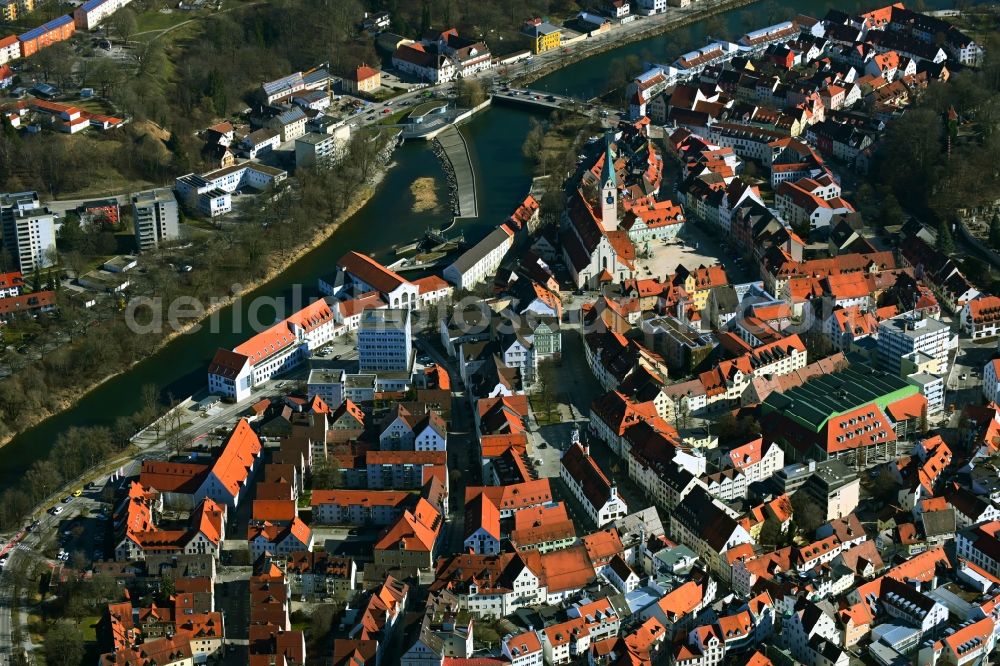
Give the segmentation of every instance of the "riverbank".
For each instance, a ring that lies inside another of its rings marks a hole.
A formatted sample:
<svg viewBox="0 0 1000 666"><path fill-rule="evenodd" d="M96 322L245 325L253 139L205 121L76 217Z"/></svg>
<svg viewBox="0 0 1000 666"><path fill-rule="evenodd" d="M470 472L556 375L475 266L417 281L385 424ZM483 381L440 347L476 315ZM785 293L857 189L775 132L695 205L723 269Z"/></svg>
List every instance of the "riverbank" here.
<svg viewBox="0 0 1000 666"><path fill-rule="evenodd" d="M626 33L619 39L606 38L598 42L585 42L585 48L567 51L564 56L550 64L520 75L514 75L510 80L519 85L527 85L565 67L587 59L632 43L645 40L692 25L717 15L759 2L761 0L722 0L716 4L704 7L680 17L669 20L659 20L655 17L640 19L652 24L644 29Z"/></svg>
<svg viewBox="0 0 1000 666"><path fill-rule="evenodd" d="M7 460L0 468L11 483L51 447L59 433L74 425L88 423L111 426L114 417L133 413L140 408L139 389L143 383L154 383L178 396L194 393L204 384L205 360L220 346L231 347L238 343L223 324L221 334L205 327L172 345L169 353L163 353L168 341L161 341L156 347L161 353L148 353L138 369L116 373L76 394L59 410L47 410L45 418L31 418L31 427L19 423L19 434L4 438ZM385 220L394 220L393 228L405 237L416 235L429 226L439 226L441 221L411 211L412 199L396 195L407 190L414 179L427 174L437 160L430 151L415 151L404 148L403 177L398 169L388 175L394 194L373 196L366 211L354 215L359 224L347 224L341 235L334 235L332 228L324 237L338 248L329 257L317 252L297 263L287 255L281 265L290 267L281 275L285 282L292 278L299 284L313 283L344 250L354 249L371 253L391 250L384 233L372 230L383 229ZM489 189L481 193L485 209L495 215L508 215L510 202L523 196L523 189L531 183L508 177L512 174L529 175L520 150L511 150L511 137L521 137L527 133L529 115L501 109L492 113L487 121L469 120L468 140L477 146L474 156L475 164L489 164L501 178L493 178ZM654 35L671 31L733 8L752 4L751 0L724 1L684 16L646 26L632 34L623 34L606 43L583 45L578 53L560 53L543 71L549 73L565 69L575 80L587 80L590 73L578 62L599 54L605 59L615 57L619 48ZM233 307L222 308L220 306L223 323ZM472 234L475 239L481 231L472 221ZM807 8L796 4L787 8L797 12ZM341 215L342 221L350 219L350 215ZM792 4L797 0L778 0Z"/></svg>
<svg viewBox="0 0 1000 666"><path fill-rule="evenodd" d="M369 184L365 185L348 208L341 212L333 221L319 229L304 243L278 260L271 259L263 276L240 286L240 290L223 299L214 299L199 318L190 320L180 327L163 336L149 351L149 355L155 354L178 337L192 332L222 309L231 305L240 298L266 285L277 277L290 266L331 238L336 231L362 209L371 200L388 171L396 163L390 162L376 173ZM133 369L142 359L138 359L116 372L109 374L83 387L64 392L74 395L56 395L55 408L51 410L36 410L30 418L23 420L23 428L0 437L0 449L22 433L52 417L75 406L86 396L107 382Z"/></svg>

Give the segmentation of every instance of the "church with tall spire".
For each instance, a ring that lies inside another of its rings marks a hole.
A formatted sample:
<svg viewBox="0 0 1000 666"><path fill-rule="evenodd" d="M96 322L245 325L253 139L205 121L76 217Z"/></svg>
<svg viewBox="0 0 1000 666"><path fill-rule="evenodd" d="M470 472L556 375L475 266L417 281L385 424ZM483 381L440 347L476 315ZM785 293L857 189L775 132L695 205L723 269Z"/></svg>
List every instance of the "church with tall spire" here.
<svg viewBox="0 0 1000 666"><path fill-rule="evenodd" d="M594 288L606 283L619 282L634 276L636 251L626 232L619 229L619 204L621 200L622 178L618 170L621 165L619 158L615 131L609 129L604 136L604 144L591 168L586 172L569 200L564 218L561 239L564 259L576 286Z"/></svg>
<svg viewBox="0 0 1000 666"><path fill-rule="evenodd" d="M604 231L615 231L618 227L618 184L615 166L615 159L613 153L614 132L609 128L605 134L605 156L600 178L601 186L601 220Z"/></svg>

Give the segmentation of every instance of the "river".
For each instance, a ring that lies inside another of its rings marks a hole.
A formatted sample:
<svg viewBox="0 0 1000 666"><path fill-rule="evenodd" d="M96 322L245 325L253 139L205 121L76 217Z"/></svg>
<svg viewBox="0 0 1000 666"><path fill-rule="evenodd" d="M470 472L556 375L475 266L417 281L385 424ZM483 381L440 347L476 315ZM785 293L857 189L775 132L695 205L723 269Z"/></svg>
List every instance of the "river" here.
<svg viewBox="0 0 1000 666"><path fill-rule="evenodd" d="M187 396L205 387L207 364L218 347L230 348L250 336L250 331L233 331L234 314L238 321L247 321L247 310L252 300L262 297L290 299L296 287L306 299L317 297L317 278L332 271L338 258L351 249L387 260L392 245L412 240L428 227L438 227L449 218L447 212L413 214L410 185L416 177L433 177L441 201L448 196L440 165L425 142L407 142L394 153L394 165L370 201L329 239L274 279L218 313L217 333L207 326L178 338L128 371L104 383L73 406L26 431L4 446L0 460L0 489L20 477L32 463L48 454L59 433L73 426L112 424L117 417L140 410L142 385L154 383L164 395ZM459 227L468 240L475 241L508 215L527 192L532 178L520 150L533 112L496 106L480 113L463 126L477 172L480 217ZM532 84L536 88L588 98L606 91L607 71L614 60L633 55L658 62L668 62L683 51L702 44L706 36L704 24L696 24L676 33L670 33L630 44L564 67ZM737 36L749 29L802 13L822 17L830 4L816 0L771 0L731 12L722 18L727 36ZM849 0L837 3L837 7L846 10L871 3ZM946 0L930 0L926 4L934 9L952 6Z"/></svg>

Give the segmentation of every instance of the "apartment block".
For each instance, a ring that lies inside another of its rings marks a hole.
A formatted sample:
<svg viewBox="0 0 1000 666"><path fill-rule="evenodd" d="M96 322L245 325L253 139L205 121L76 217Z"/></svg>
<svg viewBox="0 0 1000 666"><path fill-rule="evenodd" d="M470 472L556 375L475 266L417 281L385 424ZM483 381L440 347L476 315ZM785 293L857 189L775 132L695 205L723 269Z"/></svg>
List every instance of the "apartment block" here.
<svg viewBox="0 0 1000 666"><path fill-rule="evenodd" d="M169 188L158 188L137 193L132 197L134 232L137 246L140 251L146 251L157 248L161 243L179 238L179 225L178 202Z"/></svg>

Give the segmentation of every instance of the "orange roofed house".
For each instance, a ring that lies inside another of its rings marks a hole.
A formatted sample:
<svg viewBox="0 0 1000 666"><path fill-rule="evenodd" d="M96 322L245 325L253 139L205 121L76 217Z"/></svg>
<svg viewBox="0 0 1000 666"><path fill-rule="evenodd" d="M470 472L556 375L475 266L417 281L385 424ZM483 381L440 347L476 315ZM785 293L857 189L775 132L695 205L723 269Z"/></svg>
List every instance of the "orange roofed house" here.
<svg viewBox="0 0 1000 666"><path fill-rule="evenodd" d="M138 482L133 482L127 495L115 512L116 535L115 560L120 562L143 560L149 555L207 554L217 557L221 548L225 533L226 508L207 498L200 502L190 514L187 529L162 529L156 525L156 519L162 507L156 492L143 488Z"/></svg>
<svg viewBox="0 0 1000 666"><path fill-rule="evenodd" d="M223 505L235 509L249 487L250 482L258 467L259 460L263 449L260 439L245 419L241 419L230 434L219 457L213 462L205 479L195 494L197 499L210 498Z"/></svg>
<svg viewBox="0 0 1000 666"><path fill-rule="evenodd" d="M442 515L426 500L421 497L412 511L408 510L392 525L385 529L374 546L374 562L376 567L381 567L387 570L398 571L408 575L420 572L429 572L433 569L436 550L443 523Z"/></svg>
<svg viewBox="0 0 1000 666"><path fill-rule="evenodd" d="M249 397L251 389L275 375L295 367L308 358L309 352L331 341L339 332L334 312L325 300L318 300L282 321L252 337L232 350L219 349L210 364L208 370L208 383L210 392L239 402Z"/></svg>
<svg viewBox="0 0 1000 666"><path fill-rule="evenodd" d="M494 555L458 554L440 558L436 564L435 579L430 588L431 593L446 590L457 596L461 608L479 617L504 617L525 606L546 603L546 589L540 564L536 558L530 563L524 555L516 553L502 553Z"/></svg>
<svg viewBox="0 0 1000 666"><path fill-rule="evenodd" d="M209 498L222 505L232 508L237 508L258 468L262 447L259 437L251 428L245 419L241 419L230 433L217 458L211 464L178 463L163 461L143 461L139 479L141 484L157 494L160 502L170 508L182 510L189 510L204 499Z"/></svg>
<svg viewBox="0 0 1000 666"><path fill-rule="evenodd" d="M366 65L363 65L351 71L343 78L344 85L348 92L361 93L370 93L376 91L381 85L381 75L380 71Z"/></svg>

